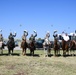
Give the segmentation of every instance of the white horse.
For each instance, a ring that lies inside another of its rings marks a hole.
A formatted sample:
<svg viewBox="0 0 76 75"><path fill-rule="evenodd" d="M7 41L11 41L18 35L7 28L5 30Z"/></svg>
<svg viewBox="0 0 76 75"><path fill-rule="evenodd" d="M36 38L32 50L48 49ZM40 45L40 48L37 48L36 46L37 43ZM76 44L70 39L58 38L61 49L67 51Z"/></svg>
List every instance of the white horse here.
<svg viewBox="0 0 76 75"><path fill-rule="evenodd" d="M0 41L0 53L3 54L3 46L2 48L3 43L4 42Z"/></svg>
<svg viewBox="0 0 76 75"><path fill-rule="evenodd" d="M47 57L48 57L48 55L50 52L51 47L50 49L51 44L49 40L49 39L46 38L43 44L44 52L44 56Z"/></svg>

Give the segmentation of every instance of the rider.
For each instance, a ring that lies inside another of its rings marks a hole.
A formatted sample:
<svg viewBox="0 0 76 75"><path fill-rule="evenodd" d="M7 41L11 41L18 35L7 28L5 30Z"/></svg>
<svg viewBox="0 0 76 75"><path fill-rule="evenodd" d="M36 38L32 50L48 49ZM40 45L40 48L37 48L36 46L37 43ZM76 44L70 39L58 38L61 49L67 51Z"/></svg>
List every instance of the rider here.
<svg viewBox="0 0 76 75"><path fill-rule="evenodd" d="M66 42L70 40L70 39L67 33L62 32L63 41L64 39Z"/></svg>
<svg viewBox="0 0 76 75"><path fill-rule="evenodd" d="M73 32L73 37L72 35L71 39L76 45L76 37L74 33Z"/></svg>
<svg viewBox="0 0 76 75"><path fill-rule="evenodd" d="M9 41L8 41L9 43L12 39L14 47L15 47L14 37L16 36L16 32L14 35L10 32L10 35L8 37Z"/></svg>
<svg viewBox="0 0 76 75"><path fill-rule="evenodd" d="M30 38L29 38L30 42L33 42L34 43L34 49L35 49L35 37L37 36L37 32L34 30L34 34L31 34ZM34 35L35 34L35 35Z"/></svg>
<svg viewBox="0 0 76 75"><path fill-rule="evenodd" d="M54 30L53 36L55 41L56 39L58 43L58 38L59 40L58 35L56 32L58 31L56 30Z"/></svg>
<svg viewBox="0 0 76 75"><path fill-rule="evenodd" d="M26 40L27 35L28 37L28 33L25 29L22 37L22 43L25 39Z"/></svg>
<svg viewBox="0 0 76 75"><path fill-rule="evenodd" d="M37 32L34 30L35 35L31 34L30 38L29 39L32 43L32 41L35 42L35 37L37 36Z"/></svg>
<svg viewBox="0 0 76 75"><path fill-rule="evenodd" d="M3 40L3 36L4 35L0 34L0 43L3 49L4 47L4 46L3 43L4 45Z"/></svg>
<svg viewBox="0 0 76 75"><path fill-rule="evenodd" d="M25 29L22 36L22 40L21 47L22 49L22 45L25 41L26 43L26 38L28 35L28 33Z"/></svg>
<svg viewBox="0 0 76 75"><path fill-rule="evenodd" d="M0 34L0 42L3 42L3 36L4 35Z"/></svg>
<svg viewBox="0 0 76 75"><path fill-rule="evenodd" d="M50 41L49 39L50 35L49 31L48 30L44 39L45 43L46 44L50 44L49 40Z"/></svg>

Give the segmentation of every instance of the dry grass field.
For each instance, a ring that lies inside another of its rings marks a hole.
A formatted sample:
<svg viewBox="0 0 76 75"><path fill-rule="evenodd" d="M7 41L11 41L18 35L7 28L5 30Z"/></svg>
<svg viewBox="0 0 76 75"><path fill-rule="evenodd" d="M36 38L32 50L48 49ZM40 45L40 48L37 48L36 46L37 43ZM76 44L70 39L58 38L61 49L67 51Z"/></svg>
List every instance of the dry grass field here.
<svg viewBox="0 0 76 75"><path fill-rule="evenodd" d="M65 57L61 56L57 57L52 56L50 57L44 57L44 51L42 50L36 50L35 52L35 56L32 56L28 55L29 51L27 52L27 56L22 56L21 54L21 50L15 50L13 55L8 56L7 54L7 50L5 50L3 55L0 55L0 75L76 75L76 56L71 56ZM52 53L53 55L53 52Z"/></svg>

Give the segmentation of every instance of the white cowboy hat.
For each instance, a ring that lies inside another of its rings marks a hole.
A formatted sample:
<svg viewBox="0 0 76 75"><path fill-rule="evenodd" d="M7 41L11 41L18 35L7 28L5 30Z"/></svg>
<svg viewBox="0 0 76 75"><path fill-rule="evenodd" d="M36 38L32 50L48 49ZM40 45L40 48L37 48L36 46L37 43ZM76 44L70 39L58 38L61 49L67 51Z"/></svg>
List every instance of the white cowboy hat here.
<svg viewBox="0 0 76 75"><path fill-rule="evenodd" d="M24 30L24 32L27 32L27 30Z"/></svg>
<svg viewBox="0 0 76 75"><path fill-rule="evenodd" d="M54 30L54 32L57 32L57 30Z"/></svg>
<svg viewBox="0 0 76 75"><path fill-rule="evenodd" d="M32 31L36 32L36 30L34 30Z"/></svg>
<svg viewBox="0 0 76 75"><path fill-rule="evenodd" d="M47 33L50 33L48 30Z"/></svg>

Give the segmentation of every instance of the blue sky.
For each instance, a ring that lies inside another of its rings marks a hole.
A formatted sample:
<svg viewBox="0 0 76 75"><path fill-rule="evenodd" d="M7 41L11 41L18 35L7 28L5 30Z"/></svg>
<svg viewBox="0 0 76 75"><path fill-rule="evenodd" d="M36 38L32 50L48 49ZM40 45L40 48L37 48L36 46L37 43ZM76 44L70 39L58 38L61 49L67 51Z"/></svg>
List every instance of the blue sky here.
<svg viewBox="0 0 76 75"><path fill-rule="evenodd" d="M50 36L51 40L53 37L52 37L54 29L55 30L57 30L59 34L61 34L63 30L64 31L68 33L74 32L76 29L76 0L0 0L0 29L4 30L1 32L0 33L2 33L4 37L4 38L8 38L9 33L12 32L16 31L17 33L16 39L17 38L21 38L22 35L24 30L27 30L29 32L28 39L33 32L33 30L36 30L38 34L37 38L44 38L47 31L50 31L51 38Z"/></svg>

